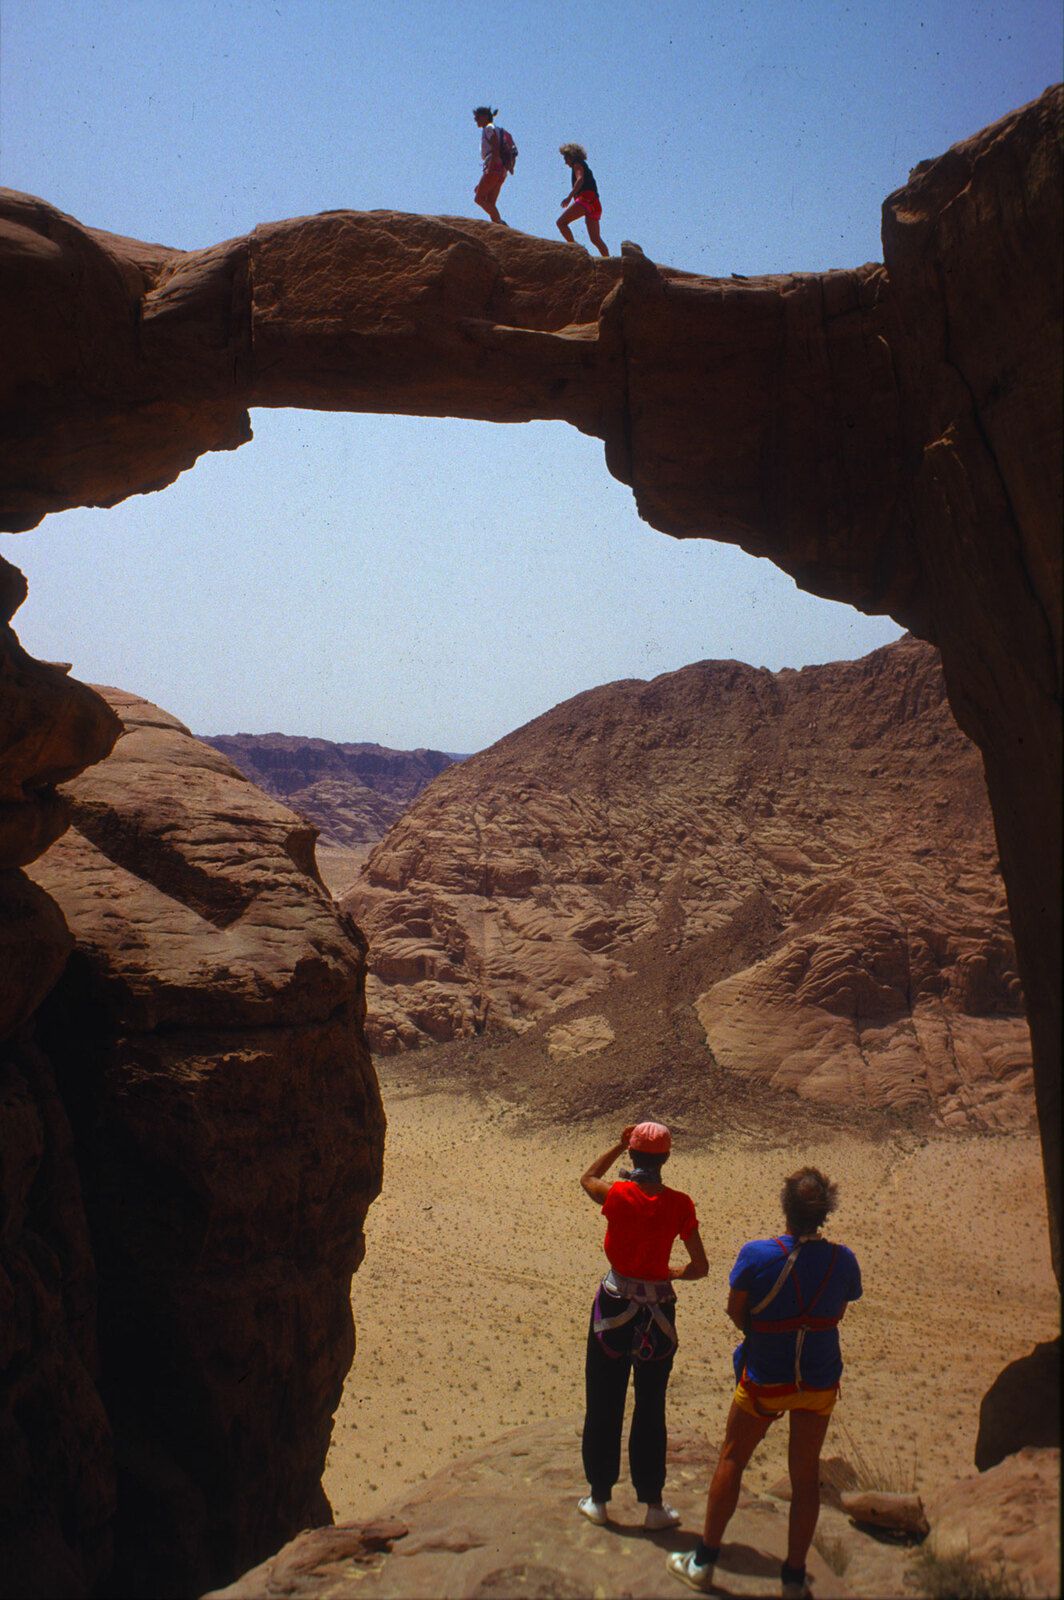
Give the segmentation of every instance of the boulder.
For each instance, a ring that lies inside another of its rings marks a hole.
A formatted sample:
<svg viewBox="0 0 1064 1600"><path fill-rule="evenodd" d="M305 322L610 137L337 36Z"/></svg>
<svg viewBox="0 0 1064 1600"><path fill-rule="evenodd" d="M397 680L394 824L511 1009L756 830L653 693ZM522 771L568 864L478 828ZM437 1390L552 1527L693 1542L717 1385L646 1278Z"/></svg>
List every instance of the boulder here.
<svg viewBox="0 0 1064 1600"><path fill-rule="evenodd" d="M985 1472L925 1491L925 1501L932 1530L930 1544L932 1554L942 1559L962 1558L989 1573L1001 1567L1018 1592L1047 1597L1060 1592L1060 1450L1025 1447Z"/></svg>
<svg viewBox="0 0 1064 1600"><path fill-rule="evenodd" d="M1036 1345L1029 1354L1009 1364L997 1377L981 1403L974 1465L984 1472L1025 1447L1060 1448L1060 1337Z"/></svg>

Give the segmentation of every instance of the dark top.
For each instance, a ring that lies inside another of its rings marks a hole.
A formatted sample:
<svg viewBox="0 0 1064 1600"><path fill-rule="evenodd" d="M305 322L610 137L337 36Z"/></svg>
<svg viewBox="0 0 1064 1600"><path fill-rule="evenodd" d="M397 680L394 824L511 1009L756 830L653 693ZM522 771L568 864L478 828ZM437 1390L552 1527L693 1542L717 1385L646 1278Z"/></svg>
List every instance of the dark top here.
<svg viewBox="0 0 1064 1600"><path fill-rule="evenodd" d="M769 1321L792 1318L807 1306L824 1283L813 1314L826 1319L840 1314L848 1303L861 1298L862 1291L861 1273L856 1258L846 1246L839 1245L830 1276L825 1280L834 1247L828 1240L819 1239L802 1246L792 1273L763 1315ZM750 1331L736 1352L737 1377L743 1361L752 1382L771 1385L791 1382L795 1374L797 1332ZM742 1247L728 1279L731 1286L748 1292L750 1308L758 1304L773 1286L796 1239L788 1232L775 1239L752 1241ZM837 1384L843 1368L837 1327L809 1332L802 1342L800 1375L804 1385L813 1388L828 1388Z"/></svg>
<svg viewBox="0 0 1064 1600"><path fill-rule="evenodd" d="M578 186L575 190L574 196L589 191L597 195L599 193L596 181L590 168L585 161L579 161L573 164L582 168L583 176Z"/></svg>

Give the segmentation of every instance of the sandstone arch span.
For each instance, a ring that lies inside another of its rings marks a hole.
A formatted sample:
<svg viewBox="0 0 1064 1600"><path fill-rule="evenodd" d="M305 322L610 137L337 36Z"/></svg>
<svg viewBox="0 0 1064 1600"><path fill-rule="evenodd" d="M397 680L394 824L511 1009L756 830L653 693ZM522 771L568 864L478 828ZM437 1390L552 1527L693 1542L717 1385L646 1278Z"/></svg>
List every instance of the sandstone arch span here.
<svg viewBox="0 0 1064 1600"><path fill-rule="evenodd" d="M618 260L592 261L570 248L464 220L343 212L273 224L207 250L186 253L92 231L32 197L0 192L0 529L26 531L50 511L162 488L206 450L233 448L250 439L249 406L285 405L465 416L505 422L557 417L603 439L608 469L631 486L643 517L670 535L727 539L774 560L808 590L891 616L940 647L953 711L983 752L1032 1030L1054 1258L1060 1272L1060 396L1060 88L918 169L884 205L884 261L847 271L720 282L657 267L633 246ZM106 755L119 729L106 704L55 668L27 660L7 623L25 592L12 568L0 566L0 944L19 954L0 993L5 1092L34 1135L63 1121L27 1021L64 964L69 939L55 906L18 871L59 835L66 821L53 786ZM92 1273L69 1155L58 1137L43 1186L22 1150L4 1189L5 1241L16 1237L29 1201L79 1287ZM77 1502L85 1589L106 1572L110 1506L105 1481ZM104 1458L107 1421L85 1377L78 1436ZM35 1371L60 1394L65 1372L50 1344ZM79 1322L83 1377L93 1364L90 1317ZM41 1325L47 1334L62 1319L53 1305Z"/></svg>

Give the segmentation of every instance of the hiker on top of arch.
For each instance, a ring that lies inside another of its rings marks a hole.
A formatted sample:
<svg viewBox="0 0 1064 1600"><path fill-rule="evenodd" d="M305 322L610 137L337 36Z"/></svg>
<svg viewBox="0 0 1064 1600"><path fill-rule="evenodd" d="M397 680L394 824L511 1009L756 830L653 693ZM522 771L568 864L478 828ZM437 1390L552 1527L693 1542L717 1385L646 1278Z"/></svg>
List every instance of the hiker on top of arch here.
<svg viewBox="0 0 1064 1600"><path fill-rule="evenodd" d="M501 187L508 174L513 172L518 150L508 131L493 122L498 110L485 105L475 107L473 113L476 124L481 130L481 153L483 172L474 192L475 203L485 211L493 222L506 226L499 213L497 203Z"/></svg>
<svg viewBox="0 0 1064 1600"><path fill-rule="evenodd" d="M705 1278L708 1265L691 1196L663 1184L661 1170L672 1148L670 1131L661 1123L646 1121L624 1128L618 1142L593 1162L579 1180L584 1190L601 1207L608 1224L603 1246L610 1265L594 1299L588 1332L585 1369L586 1405L582 1451L590 1493L578 1502L579 1511L597 1525L608 1522L608 1503L620 1472L621 1435L629 1373L633 1378L635 1405L629 1442L629 1464L637 1499L646 1506L645 1527L660 1530L678 1524L680 1514L662 1502L666 1471L665 1395L677 1345L674 1281ZM603 1176L627 1148L632 1165L612 1184ZM690 1259L681 1269L669 1265L675 1239L680 1238Z"/></svg>
<svg viewBox="0 0 1064 1600"><path fill-rule="evenodd" d="M559 146L559 151L570 170L573 182L570 192L562 201L563 211L556 224L566 242L575 243L569 223L582 218L585 222L590 240L603 258L610 254L600 234L599 221L603 212L597 184L587 159L587 153L583 146L573 141Z"/></svg>

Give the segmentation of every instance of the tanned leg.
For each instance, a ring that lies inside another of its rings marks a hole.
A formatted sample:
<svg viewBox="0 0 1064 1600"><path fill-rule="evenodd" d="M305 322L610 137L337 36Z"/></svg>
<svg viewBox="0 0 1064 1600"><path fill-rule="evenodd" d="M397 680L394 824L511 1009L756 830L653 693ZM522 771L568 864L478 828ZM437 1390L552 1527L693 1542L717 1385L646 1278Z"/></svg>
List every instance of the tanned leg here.
<svg viewBox="0 0 1064 1600"><path fill-rule="evenodd" d="M743 1473L757 1445L765 1435L771 1419L753 1416L741 1409L733 1401L727 1421L725 1437L709 1489L703 1538L704 1543L711 1548L719 1547L728 1523L736 1507Z"/></svg>
<svg viewBox="0 0 1064 1600"><path fill-rule="evenodd" d="M492 222L506 225L501 217L496 204L502 185L502 179L484 178L478 185L474 193L475 203L486 212Z"/></svg>
<svg viewBox="0 0 1064 1600"><path fill-rule="evenodd" d="M788 1463L792 1494L789 1523L787 1565L793 1568L803 1567L817 1524L820 1503L819 1470L821 1452L829 1421L828 1417L795 1409L790 1416Z"/></svg>
<svg viewBox="0 0 1064 1600"><path fill-rule="evenodd" d="M587 228L590 239L603 257L608 257L609 251L601 237L598 220L587 217Z"/></svg>
<svg viewBox="0 0 1064 1600"><path fill-rule="evenodd" d="M557 220L556 224L566 242L575 243L569 224L584 215L582 208L573 204L564 211Z"/></svg>

